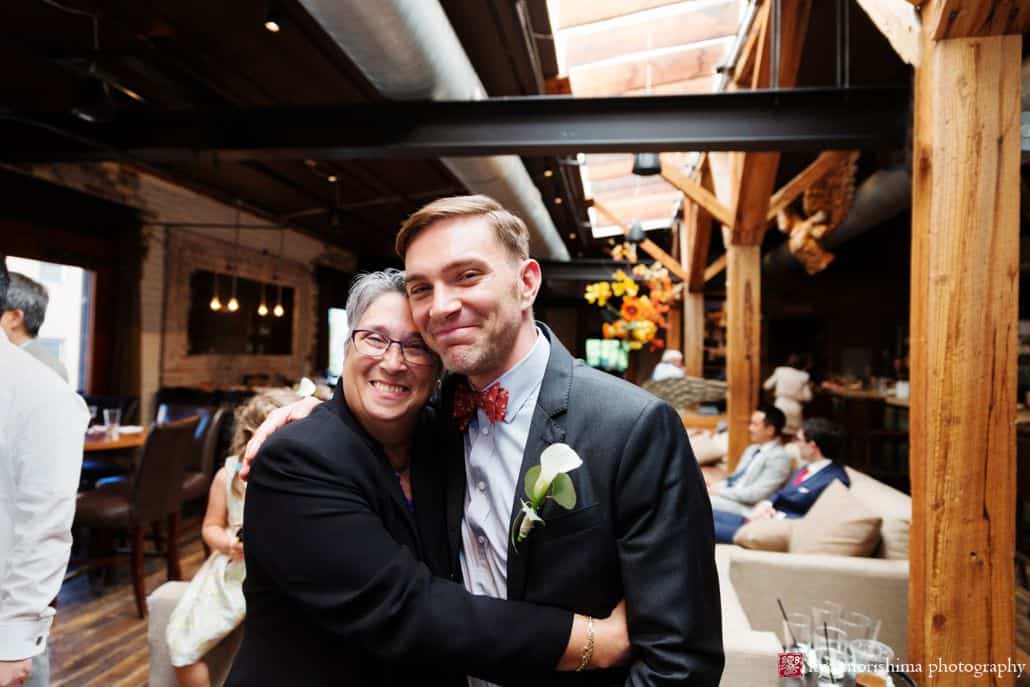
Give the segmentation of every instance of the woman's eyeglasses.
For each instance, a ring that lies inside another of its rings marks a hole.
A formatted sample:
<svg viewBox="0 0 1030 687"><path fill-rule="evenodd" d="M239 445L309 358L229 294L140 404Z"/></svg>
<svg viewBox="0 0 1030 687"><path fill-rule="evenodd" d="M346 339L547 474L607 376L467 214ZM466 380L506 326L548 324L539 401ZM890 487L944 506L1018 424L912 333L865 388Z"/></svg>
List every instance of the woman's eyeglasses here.
<svg viewBox="0 0 1030 687"><path fill-rule="evenodd" d="M436 359L435 355L422 340L415 340L403 341L389 338L382 334L371 330L356 329L352 331L350 336L352 341L359 353L374 358L381 358L386 356L393 343L399 346L402 357L406 363L413 365L429 365L435 363Z"/></svg>

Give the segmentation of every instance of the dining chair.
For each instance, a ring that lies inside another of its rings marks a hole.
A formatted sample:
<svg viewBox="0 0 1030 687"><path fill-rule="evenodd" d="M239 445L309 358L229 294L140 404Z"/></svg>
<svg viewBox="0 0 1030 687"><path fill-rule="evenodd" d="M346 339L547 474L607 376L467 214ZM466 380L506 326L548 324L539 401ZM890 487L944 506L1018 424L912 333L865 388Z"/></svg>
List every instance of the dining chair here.
<svg viewBox="0 0 1030 687"><path fill-rule="evenodd" d="M138 615L142 618L146 615L144 583L144 537L146 528L162 521L168 525L163 554L166 561L168 580L182 579L177 544L182 484L186 461L192 448L193 436L201 419L196 416L173 422L153 425L144 445L139 462L129 480L98 485L96 489L80 494L77 501L75 524L95 532L125 531L129 533L130 549L128 556L103 551L105 555L74 561L81 564L104 566L129 565Z"/></svg>

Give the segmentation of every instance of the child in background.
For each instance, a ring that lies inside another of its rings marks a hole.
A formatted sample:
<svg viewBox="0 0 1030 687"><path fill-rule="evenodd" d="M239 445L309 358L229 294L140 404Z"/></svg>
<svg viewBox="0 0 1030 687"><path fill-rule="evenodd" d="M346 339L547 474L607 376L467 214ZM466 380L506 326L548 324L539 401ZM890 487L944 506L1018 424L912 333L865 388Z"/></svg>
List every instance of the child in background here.
<svg viewBox="0 0 1030 687"><path fill-rule="evenodd" d="M245 484L239 477L239 459L255 430L271 411L298 400L300 396L288 390L278 390L259 394L236 410L235 428L228 459L216 474L210 489L207 508L202 526L202 537L212 553L195 575L170 617L166 635L178 683L183 687L210 687L210 675L203 656L242 623L245 613L245 602L242 589L245 572L243 545L236 535L242 525Z"/></svg>

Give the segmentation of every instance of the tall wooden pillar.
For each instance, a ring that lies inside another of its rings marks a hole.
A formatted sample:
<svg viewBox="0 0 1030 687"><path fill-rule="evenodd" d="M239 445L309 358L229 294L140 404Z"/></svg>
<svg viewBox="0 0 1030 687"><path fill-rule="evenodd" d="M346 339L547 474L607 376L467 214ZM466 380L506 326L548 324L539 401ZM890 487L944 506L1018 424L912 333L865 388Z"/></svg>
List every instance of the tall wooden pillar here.
<svg viewBox="0 0 1030 687"><path fill-rule="evenodd" d="M757 403L760 380L760 356L761 306L760 269L761 261L760 246L729 244L727 248L726 298L727 320L727 371L728 387L727 418L730 429L728 452L728 469L732 472L749 442L746 427ZM741 428L745 431L732 431Z"/></svg>
<svg viewBox="0 0 1030 687"><path fill-rule="evenodd" d="M1019 257L1020 35L932 39L941 32L925 25L920 64L916 71L912 222L910 460L913 506L910 559L909 663L1005 663L1014 655L1015 425ZM971 684L969 673L938 673L931 682L924 671L919 684L941 687ZM939 2L924 5L922 17L963 17ZM1013 685L1016 679L1010 674L983 678L986 685Z"/></svg>
<svg viewBox="0 0 1030 687"><path fill-rule="evenodd" d="M683 292L683 326L682 351L684 355L684 365L686 376L703 377L703 363L705 324L704 297L703 293Z"/></svg>

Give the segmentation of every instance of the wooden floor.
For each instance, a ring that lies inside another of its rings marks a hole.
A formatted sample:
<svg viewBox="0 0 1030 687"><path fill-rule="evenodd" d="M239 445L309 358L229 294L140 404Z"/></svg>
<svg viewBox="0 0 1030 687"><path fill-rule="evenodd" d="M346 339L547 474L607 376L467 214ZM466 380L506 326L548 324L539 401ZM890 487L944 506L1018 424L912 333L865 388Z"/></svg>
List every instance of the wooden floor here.
<svg viewBox="0 0 1030 687"><path fill-rule="evenodd" d="M58 598L58 611L50 639L51 687L144 687L148 681L148 667L147 624L137 616L127 567L119 569L113 585L92 584L85 574L64 583ZM184 576L190 579L203 562L204 556L199 532L200 517L186 520L180 543L181 560ZM146 592L150 593L167 580L163 558L147 558L146 565L147 575Z"/></svg>
<svg viewBox="0 0 1030 687"><path fill-rule="evenodd" d="M97 587L95 592L85 575L74 578L63 586L59 596L57 618L51 636L51 687L143 687L147 685L149 659L146 621L137 618L127 569L121 569L113 585ZM183 573L188 580L203 563L203 551L199 533L200 517L185 521L184 531L180 539ZM1016 610L1017 645L1024 652L1030 652L1030 590L1017 587ZM162 558L147 559L147 593L167 580ZM1030 674L1026 674L1018 685L1030 687ZM1027 660L1013 657L1014 661Z"/></svg>

